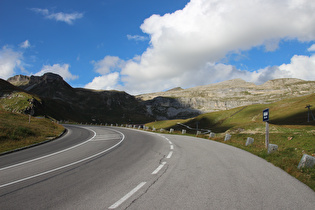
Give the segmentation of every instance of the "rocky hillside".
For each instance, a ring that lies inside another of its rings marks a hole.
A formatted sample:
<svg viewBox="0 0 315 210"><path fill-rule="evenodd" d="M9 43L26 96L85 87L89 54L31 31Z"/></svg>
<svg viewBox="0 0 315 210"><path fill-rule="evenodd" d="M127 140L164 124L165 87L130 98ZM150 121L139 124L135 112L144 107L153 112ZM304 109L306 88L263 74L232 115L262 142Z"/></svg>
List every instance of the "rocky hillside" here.
<svg viewBox="0 0 315 210"><path fill-rule="evenodd" d="M146 107L136 98L124 92L116 91L97 91L80 88L72 88L69 84L65 82L61 76L51 73L47 73L42 76L33 76L29 77L21 75L18 75L8 79L9 82L28 92L36 95L41 98L45 114L59 120L69 120L78 122L115 123L139 123L154 120L150 116L146 114Z"/></svg>
<svg viewBox="0 0 315 210"><path fill-rule="evenodd" d="M256 85L253 83L247 82L241 79L236 79L213 84L186 89L176 88L168 91L148 94L138 95L137 98L143 100L147 108L148 112L160 119L171 119L195 116L200 113L211 112L221 110L225 110L241 106L256 104L262 104L275 102L287 98L301 96L315 93L315 81L306 81L298 79L291 79L278 79L269 81L262 85Z"/></svg>
<svg viewBox="0 0 315 210"><path fill-rule="evenodd" d="M202 113L211 112L221 110L227 110L232 108L254 104L265 104L275 102L283 99L311 94L315 92L315 81L307 81L296 79L278 79L269 81L262 85L257 85L240 79L236 79L214 84L185 89L178 87L162 92L133 96L121 91L98 91L80 88L72 88L69 84L65 82L61 76L52 73L48 73L41 76L29 76L17 75L7 80L11 83L4 81L0 81L0 92L2 99L23 97L20 95L11 95L19 90L26 93L27 102L23 102L25 109L32 109L35 115L47 115L59 120L69 120L79 122L116 123L142 123L155 120L176 119L184 119L197 116ZM17 103L12 101L10 110L16 109L12 104ZM9 95L7 89L12 89L12 93ZM28 103L33 106L27 106Z"/></svg>

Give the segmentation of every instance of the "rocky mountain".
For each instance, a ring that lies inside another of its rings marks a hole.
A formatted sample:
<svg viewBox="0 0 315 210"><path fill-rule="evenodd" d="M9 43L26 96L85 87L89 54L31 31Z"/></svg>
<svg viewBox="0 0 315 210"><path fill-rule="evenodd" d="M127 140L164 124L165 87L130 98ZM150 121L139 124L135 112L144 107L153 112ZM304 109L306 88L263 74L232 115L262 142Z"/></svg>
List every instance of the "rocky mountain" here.
<svg viewBox="0 0 315 210"><path fill-rule="evenodd" d="M271 80L261 85L257 85L240 79L236 79L213 84L185 89L178 87L162 92L133 96L121 91L98 91L81 88L73 88L59 75L48 73L41 76L29 76L18 75L8 79L8 82L0 80L0 97L5 98L13 98L12 94L4 93L8 89L14 89L10 92L23 91L34 96L28 96L28 101L33 101L33 111L39 115L47 115L59 120L69 120L79 122L116 123L142 123L155 120L176 119L183 119L197 116L202 113L229 109L254 104L265 104L275 102L287 98L301 96L315 93L315 81L306 81L298 79L281 79Z"/></svg>
<svg viewBox="0 0 315 210"><path fill-rule="evenodd" d="M153 120L153 118L146 114L146 107L136 98L124 92L116 91L98 91L80 88L72 88L69 84L65 82L61 76L51 73L47 73L42 76L28 76L18 75L8 79L9 83L16 85L23 90L36 95L41 98L45 114L50 116L58 120L69 120L78 122L115 123L141 123Z"/></svg>
<svg viewBox="0 0 315 210"><path fill-rule="evenodd" d="M244 106L254 104L265 104L275 102L287 98L301 96L315 93L315 81L306 81L298 79L286 78L288 79L279 79L271 80L261 85L256 85L253 83L247 82L241 79L236 79L208 85L195 87L186 89L176 88L168 91L148 94L138 95L137 98L143 100L148 112L159 119L171 119L195 116L201 113L211 112L221 110L225 110L241 106Z"/></svg>

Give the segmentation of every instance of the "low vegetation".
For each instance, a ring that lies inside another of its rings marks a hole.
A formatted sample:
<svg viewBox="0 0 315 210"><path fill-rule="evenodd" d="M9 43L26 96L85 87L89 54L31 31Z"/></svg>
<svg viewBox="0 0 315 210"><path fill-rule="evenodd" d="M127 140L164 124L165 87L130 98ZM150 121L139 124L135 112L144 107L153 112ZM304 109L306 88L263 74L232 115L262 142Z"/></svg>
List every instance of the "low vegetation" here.
<svg viewBox="0 0 315 210"><path fill-rule="evenodd" d="M42 119L31 117L30 122L29 121L29 116L17 113L9 112L0 107L0 153L8 151L38 143L43 141L48 140L60 135L64 130L63 126L52 122L50 119L40 118Z"/></svg>
<svg viewBox="0 0 315 210"><path fill-rule="evenodd" d="M315 94L296 98L287 99L276 103L268 104L259 104L241 107L225 111L221 111L204 114L197 117L185 120L158 121L146 124L146 126L159 130L160 128L167 129L174 128L179 135L184 127L178 123L184 124L193 128L196 128L198 122L198 128L208 129L217 134L212 140L228 144L250 152L260 157L265 159L298 179L307 185L315 191L315 168L301 169L297 169L298 164L303 155L306 154L315 156L315 123L310 116L310 122L308 122L308 109L305 108L307 104L315 105ZM270 143L278 145L279 147L278 151L268 155L265 145L265 124L262 120L262 111L266 108L270 108ZM254 143L249 146L245 146L247 137L254 137ZM232 138L228 141L223 141L226 133L232 134ZM187 129L188 135L196 135L196 131ZM207 138L210 135L201 135L198 137ZM315 115L314 108L312 113Z"/></svg>

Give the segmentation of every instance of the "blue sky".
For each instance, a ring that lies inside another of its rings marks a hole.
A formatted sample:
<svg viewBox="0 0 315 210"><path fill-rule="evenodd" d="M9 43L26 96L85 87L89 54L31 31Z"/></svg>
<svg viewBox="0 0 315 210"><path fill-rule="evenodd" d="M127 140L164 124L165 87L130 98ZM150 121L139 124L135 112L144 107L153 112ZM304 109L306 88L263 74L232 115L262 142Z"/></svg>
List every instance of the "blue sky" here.
<svg viewBox="0 0 315 210"><path fill-rule="evenodd" d="M184 88L209 84L235 78L240 78L260 85L270 79L292 77L307 80L315 80L315 1L284 0L280 1L266 0L242 0L238 1L228 0L111 0L69 1L27 0L0 0L0 78L6 79L17 74L32 75L41 75L46 72L59 73L72 87L84 87L94 89L111 89L122 90L132 94L161 91L180 86Z"/></svg>

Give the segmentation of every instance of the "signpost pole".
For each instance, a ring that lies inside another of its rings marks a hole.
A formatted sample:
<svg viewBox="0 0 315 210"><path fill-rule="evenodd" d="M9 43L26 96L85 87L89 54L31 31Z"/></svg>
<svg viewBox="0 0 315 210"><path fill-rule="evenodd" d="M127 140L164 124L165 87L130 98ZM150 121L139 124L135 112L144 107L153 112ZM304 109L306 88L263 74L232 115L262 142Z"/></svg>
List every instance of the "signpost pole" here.
<svg viewBox="0 0 315 210"><path fill-rule="evenodd" d="M266 122L266 129L265 142L265 146L268 150L269 142L269 109L265 109L264 111L263 109L263 121Z"/></svg>
<svg viewBox="0 0 315 210"><path fill-rule="evenodd" d="M269 142L269 124L267 120L266 122L266 129L265 142L265 146L268 150Z"/></svg>

